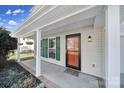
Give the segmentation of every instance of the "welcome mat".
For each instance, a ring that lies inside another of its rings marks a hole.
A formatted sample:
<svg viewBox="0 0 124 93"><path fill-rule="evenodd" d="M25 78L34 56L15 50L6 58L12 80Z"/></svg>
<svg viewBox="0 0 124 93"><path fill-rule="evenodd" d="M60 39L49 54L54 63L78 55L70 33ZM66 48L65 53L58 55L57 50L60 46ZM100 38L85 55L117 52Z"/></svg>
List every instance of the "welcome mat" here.
<svg viewBox="0 0 124 93"><path fill-rule="evenodd" d="M73 69L69 68L67 68L64 72L71 75L78 77L79 76L79 72Z"/></svg>

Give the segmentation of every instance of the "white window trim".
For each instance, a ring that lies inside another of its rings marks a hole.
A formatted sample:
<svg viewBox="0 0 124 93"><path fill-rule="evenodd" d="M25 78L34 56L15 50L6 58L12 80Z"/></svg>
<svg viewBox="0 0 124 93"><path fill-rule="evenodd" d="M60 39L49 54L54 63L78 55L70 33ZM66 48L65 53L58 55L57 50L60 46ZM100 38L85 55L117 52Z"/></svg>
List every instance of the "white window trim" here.
<svg viewBox="0 0 124 93"><path fill-rule="evenodd" d="M49 37L48 40L48 58L51 59L56 60L56 36L54 37ZM53 38L55 38L55 48L49 48L49 40ZM49 55L49 49L55 49L55 58L50 58Z"/></svg>

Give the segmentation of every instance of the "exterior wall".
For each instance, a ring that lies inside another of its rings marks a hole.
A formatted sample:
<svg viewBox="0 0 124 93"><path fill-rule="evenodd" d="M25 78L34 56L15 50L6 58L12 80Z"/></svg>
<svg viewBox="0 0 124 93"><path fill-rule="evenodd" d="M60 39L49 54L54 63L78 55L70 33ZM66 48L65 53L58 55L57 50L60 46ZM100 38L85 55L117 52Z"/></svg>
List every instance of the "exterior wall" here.
<svg viewBox="0 0 124 93"><path fill-rule="evenodd" d="M65 38L66 40L65 36L70 34L81 33L81 72L82 72L96 76L100 77L104 77L104 51L103 53L104 49L104 33L102 29L93 29L92 27L89 27L85 28L80 28L68 31L63 31L63 32L50 35L48 35L42 38L47 38L48 36L48 38L52 36L53 37L60 36L61 43L60 43L61 45L60 50L61 48L60 53L61 57L60 61L52 60L54 59L45 58L41 57L42 59L43 60L44 60L48 62L63 66L66 66L66 50L64 49L66 49L65 45L66 47ZM88 37L90 34L92 38L92 42L88 42ZM92 66L95 64L95 67Z"/></svg>
<svg viewBox="0 0 124 93"><path fill-rule="evenodd" d="M121 68L120 66L121 72L122 73L124 73L124 36L121 36L120 43L120 55L121 53L120 58L121 56L120 61L121 65L120 63Z"/></svg>

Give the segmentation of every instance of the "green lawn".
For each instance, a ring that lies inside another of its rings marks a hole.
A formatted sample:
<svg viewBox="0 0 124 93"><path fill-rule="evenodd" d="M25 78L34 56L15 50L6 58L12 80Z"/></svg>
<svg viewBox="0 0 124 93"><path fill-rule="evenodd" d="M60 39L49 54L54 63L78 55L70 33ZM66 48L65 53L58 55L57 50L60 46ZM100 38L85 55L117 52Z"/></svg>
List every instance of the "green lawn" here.
<svg viewBox="0 0 124 93"><path fill-rule="evenodd" d="M34 58L34 53L30 52L31 53L21 53L20 56L21 61L32 59ZM12 54L10 54L8 60L16 60L16 53Z"/></svg>

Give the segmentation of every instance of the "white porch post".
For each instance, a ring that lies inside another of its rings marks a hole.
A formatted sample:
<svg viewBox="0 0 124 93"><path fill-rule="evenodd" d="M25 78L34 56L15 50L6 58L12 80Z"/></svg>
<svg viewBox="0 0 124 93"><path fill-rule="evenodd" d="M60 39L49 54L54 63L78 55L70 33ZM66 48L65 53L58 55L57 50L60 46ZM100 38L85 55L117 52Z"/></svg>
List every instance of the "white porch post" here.
<svg viewBox="0 0 124 93"><path fill-rule="evenodd" d="M17 45L17 55L16 56L17 62L20 62L20 37L18 37L17 42L18 40Z"/></svg>
<svg viewBox="0 0 124 93"><path fill-rule="evenodd" d="M36 62L36 43L37 45L36 40L36 32L34 32L34 58Z"/></svg>
<svg viewBox="0 0 124 93"><path fill-rule="evenodd" d="M112 88L116 88L120 87L120 7L118 6L107 6L107 8L105 12L106 21L105 26L105 34L106 32L105 39L106 37L105 44L105 49L106 65L106 87Z"/></svg>
<svg viewBox="0 0 124 93"><path fill-rule="evenodd" d="M36 75L37 77L41 75L41 33L38 29L36 32Z"/></svg>

